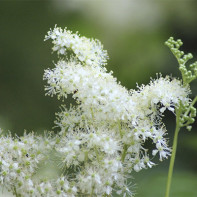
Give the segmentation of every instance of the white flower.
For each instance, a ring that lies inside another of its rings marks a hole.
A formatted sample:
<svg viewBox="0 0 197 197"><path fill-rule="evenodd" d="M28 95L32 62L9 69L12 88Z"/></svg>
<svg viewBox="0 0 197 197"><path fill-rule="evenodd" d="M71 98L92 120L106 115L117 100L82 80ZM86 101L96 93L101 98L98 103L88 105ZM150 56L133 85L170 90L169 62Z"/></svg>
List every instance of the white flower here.
<svg viewBox="0 0 197 197"><path fill-rule="evenodd" d="M85 63L86 65L97 66L101 66L106 64L108 57L107 52L104 50L102 45L99 40L89 39L85 37L82 37L76 33L77 34L74 34L70 31L65 28L63 31L61 28L55 27L54 30L50 30L45 38L45 40L52 39L53 45L54 43L53 51L57 51L59 53L57 54L65 55L67 50L69 50L73 52L80 61Z"/></svg>

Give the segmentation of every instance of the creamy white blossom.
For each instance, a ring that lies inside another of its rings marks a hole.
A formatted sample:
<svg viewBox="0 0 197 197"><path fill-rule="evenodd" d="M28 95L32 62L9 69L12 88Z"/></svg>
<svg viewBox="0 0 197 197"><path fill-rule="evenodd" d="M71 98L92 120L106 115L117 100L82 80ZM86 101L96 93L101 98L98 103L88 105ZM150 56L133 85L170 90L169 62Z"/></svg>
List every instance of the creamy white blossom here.
<svg viewBox="0 0 197 197"><path fill-rule="evenodd" d="M188 95L190 92L189 87L182 85L181 81L168 77L157 76L156 80L151 80L150 84L141 86L136 90L128 90L124 87L112 76L113 72L107 72L106 68L98 66L98 64L89 64L85 59L91 59L92 55L88 54L86 49L82 50L88 57L80 59L77 55L66 60L62 60L58 61L54 68L45 70L44 78L48 84L45 89L50 96L57 95L58 99L62 98L64 100L69 93L76 101L77 106L72 106L68 109L63 105L62 111L58 113L56 123L61 129L60 135L66 135L62 139L56 150L62 153L61 159L65 166L76 165L82 166L81 171L77 176L79 187L82 193L101 195L106 194L111 195L113 188L119 188L119 194L123 187L128 191L126 183L126 174L134 170L138 172L142 169L155 165L147 154L148 150L144 148L144 143L150 138L155 145L155 149L151 151L154 157L158 152L160 160L167 158L170 154L171 150L168 146L167 141L165 138L166 132L164 124L162 122L162 115L166 109L174 112L180 101L186 104L190 102ZM70 45L65 47L65 40L70 36L70 42L76 43L72 39L79 39L74 33L71 37L71 32L54 27L56 28L52 32L51 30L46 38L52 38L56 50L60 53L65 54L65 49L69 49ZM108 165L104 162L113 157L113 163L120 164L121 168L116 173L116 179L110 178L109 184L105 191L100 188L105 188L103 184L105 179L110 177L110 175L103 175L100 169L101 162L108 167L107 171L112 175L112 170L117 168L113 165Z"/></svg>
<svg viewBox="0 0 197 197"><path fill-rule="evenodd" d="M34 137L34 133L26 135L25 133L23 137L15 137L15 138L10 135L6 137L2 136L0 138L0 176L1 184L5 186L7 190L15 192L23 196L42 196L41 193L46 194L44 187L38 185L43 183L33 181L33 176L36 172L38 168L39 163L46 159L46 153L48 152L48 148L44 143L44 138L38 137ZM40 188L40 190L37 189ZM15 187L15 191L14 190Z"/></svg>
<svg viewBox="0 0 197 197"><path fill-rule="evenodd" d="M52 49L53 51L57 51L58 54L65 55L68 50L72 51L78 59L79 60L87 65L96 66L101 66L106 64L108 58L107 51L103 50L103 47L99 40L95 39L89 39L85 37L80 36L78 33L73 33L65 28L63 31L61 28L55 27L54 29L49 31L47 37L46 35L45 40L50 39L52 39L52 42L54 45Z"/></svg>
<svg viewBox="0 0 197 197"><path fill-rule="evenodd" d="M48 95L56 95L60 98L67 98L67 94L72 94L73 98L75 98L78 103L81 103L80 107L83 111L83 115L89 116L89 118L93 115L91 111L95 114L94 119L105 119L109 120L110 119L114 120L121 119L131 119L131 117L134 113L134 106L135 104L132 100L129 94L128 90L120 85L117 81L112 75L112 73L107 73L105 68L84 66L80 63L73 61L69 62L63 61L59 61L54 69L50 70L50 69L45 70L44 78L49 85L45 88Z"/></svg>
<svg viewBox="0 0 197 197"><path fill-rule="evenodd" d="M100 41L83 37L66 29L56 27L49 31L44 40L52 39L53 46L52 50L65 57L57 62L54 68L45 70L44 79L48 84L45 86L46 94L52 96L56 95L58 99L66 99L68 95L72 95L76 103L68 108L64 105L61 106L61 111L57 113L56 125L59 129L58 135L51 135L43 137L35 137L33 133L19 138L14 138L10 135L6 137L0 136L0 183L15 194L27 197L39 197L44 196L51 197L58 196L62 197L93 196L103 197L106 196L112 196L116 193L120 196L133 196L133 194L129 189L128 179L133 170L137 172L143 169L150 168L155 165L150 159L158 154L161 161L166 158L171 154L171 149L168 145L166 138L167 133L162 118L164 112L167 109L174 113L176 109L180 104L188 106L191 102L188 96L190 92L189 86L182 84L182 81L169 77L163 77L159 75L147 85L141 85L135 90L128 90L120 84L117 79L113 76L113 72L108 72L104 66L108 58L107 53L103 48ZM49 161L54 155L62 174L55 179L50 179L46 177L35 179L34 177L40 163ZM145 146L146 140L151 140L155 147L153 150L148 150Z"/></svg>

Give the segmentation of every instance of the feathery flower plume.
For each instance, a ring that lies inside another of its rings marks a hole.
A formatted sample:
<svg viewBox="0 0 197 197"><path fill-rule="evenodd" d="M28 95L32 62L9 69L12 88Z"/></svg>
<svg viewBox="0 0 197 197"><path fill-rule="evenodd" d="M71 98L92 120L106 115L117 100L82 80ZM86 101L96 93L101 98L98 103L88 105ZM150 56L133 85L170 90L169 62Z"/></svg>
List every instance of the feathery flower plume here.
<svg viewBox="0 0 197 197"><path fill-rule="evenodd" d="M188 85L177 79L166 77L159 75L147 85L143 85L134 90L128 90L119 83L113 76L113 72L108 72L105 67L108 57L107 53L104 49L100 41L80 36L78 33L73 33L65 28L64 30L55 26L54 30L50 30L44 40L52 39L53 46L52 50L57 52L61 57L53 69L46 69L44 73L44 79L48 85L45 87L46 95L55 96L59 99L65 100L69 94L75 99L76 103L68 108L64 105L61 106L61 111L56 114L57 116L55 123L59 128L59 134L46 137L37 137L32 133L19 138L9 135L5 137L1 134L0 141L0 177L1 185L6 185L7 189L17 196L36 197L40 197L44 196L51 197L57 196L62 197L94 196L101 197L118 195L124 197L133 195L129 188L128 180L133 170L137 172L143 169L150 168L155 165L151 160L154 156L158 154L161 161L166 158L172 153L165 137L167 133L162 118L164 111L167 109L174 113L179 105L190 106L191 102L188 96L190 93L190 89ZM61 174L56 180L36 178L35 177L39 164L46 161L50 158L51 150L56 158L61 164L62 169ZM156 147L152 150L146 149L144 145L149 138ZM182 120L183 125L186 123L183 115Z"/></svg>

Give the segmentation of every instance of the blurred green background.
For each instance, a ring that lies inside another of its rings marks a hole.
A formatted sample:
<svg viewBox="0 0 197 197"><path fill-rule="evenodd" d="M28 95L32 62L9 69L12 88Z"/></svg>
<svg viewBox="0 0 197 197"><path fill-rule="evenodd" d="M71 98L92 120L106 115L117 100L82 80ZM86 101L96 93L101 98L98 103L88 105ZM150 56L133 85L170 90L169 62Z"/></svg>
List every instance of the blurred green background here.
<svg viewBox="0 0 197 197"><path fill-rule="evenodd" d="M49 29L57 25L63 27L67 27L74 32L77 31L82 35L89 37L98 38L104 44L104 48L107 49L110 57L107 67L108 70L113 70L115 75L121 83L129 89L136 87L136 83L141 84L147 84L152 76L154 79L158 73L180 77L176 61L164 43L171 36L182 39L184 43L182 49L186 52L192 52L196 60L197 58L197 1L188 0L162 1L134 0L102 0L98 1L94 0L86 1L82 0L76 1L72 0L68 1L53 0L49 1L45 0L41 1L0 1L0 108L0 127L7 131L9 130L14 133L21 135L25 129L29 131L43 132L45 130L51 130L54 125L55 112L59 111L60 102L57 102L56 98L45 97L43 77L44 68L53 67L53 60L56 61L56 55L51 53L51 43L43 41L44 37ZM171 193L173 197L197 197L197 124L195 123L192 132L182 130L180 134ZM169 160L161 163L152 169L133 174L134 179L132 181L131 186L135 192L137 197L157 197L164 196L166 178ZM171 114L167 112L164 119L169 133L169 143L172 144L175 117ZM192 83L193 96L197 94L197 82Z"/></svg>

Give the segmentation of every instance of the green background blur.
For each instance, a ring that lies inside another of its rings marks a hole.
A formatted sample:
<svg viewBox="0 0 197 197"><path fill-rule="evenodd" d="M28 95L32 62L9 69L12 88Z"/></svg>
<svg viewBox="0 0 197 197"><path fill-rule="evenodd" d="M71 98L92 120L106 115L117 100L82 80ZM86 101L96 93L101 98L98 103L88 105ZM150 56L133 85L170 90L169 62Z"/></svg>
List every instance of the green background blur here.
<svg viewBox="0 0 197 197"><path fill-rule="evenodd" d="M50 0L52 1L18 1L0 0L0 127L7 131L9 130L14 133L21 135L25 129L29 131L43 132L45 130L50 130L54 127L55 112L59 111L59 106L61 102L57 102L56 98L45 97L43 77L44 69L53 67L53 61L57 60L56 54L51 54L51 43L42 41L48 30L56 25L67 28L73 31L78 31L82 35L99 39L107 50L110 58L107 67L108 70L113 70L115 75L121 83L129 89L136 87L136 83L141 84L148 84L150 77L155 78L158 73L180 77L176 61L164 43L171 36L182 39L184 43L182 49L186 52L191 52L197 61L197 1L185 0L177 0L173 1L123 0L118 1L114 0L98 0L86 1L82 0L76 1L72 0L68 1ZM195 123L192 132L182 130L179 136L179 141L171 194L172 197L197 197L197 124ZM164 196L169 160L160 163L152 169L134 173L131 185L136 193L136 197L157 197ZM165 115L166 126L169 132L169 143L172 144L175 118L172 114L167 112ZM193 96L197 94L197 82L193 82L192 86Z"/></svg>

